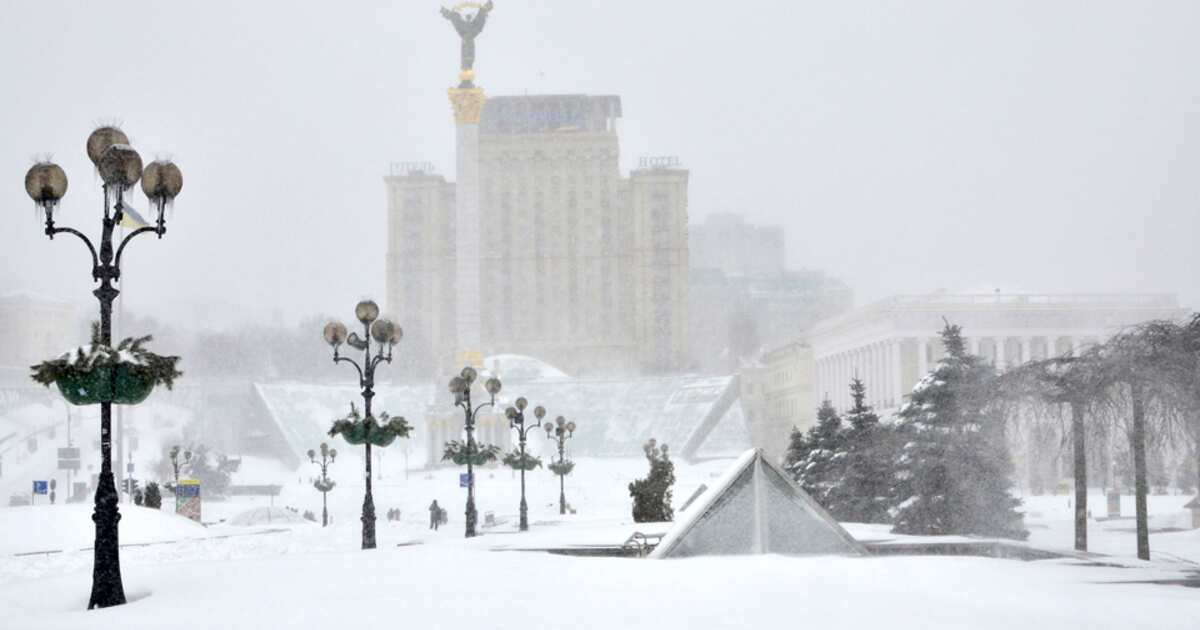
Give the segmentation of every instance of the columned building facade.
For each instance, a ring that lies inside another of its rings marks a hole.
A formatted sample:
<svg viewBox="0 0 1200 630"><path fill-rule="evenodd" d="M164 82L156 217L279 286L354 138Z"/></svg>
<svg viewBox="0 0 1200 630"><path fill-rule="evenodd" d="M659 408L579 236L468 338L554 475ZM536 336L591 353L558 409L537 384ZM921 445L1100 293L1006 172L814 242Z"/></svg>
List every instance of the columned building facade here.
<svg viewBox="0 0 1200 630"><path fill-rule="evenodd" d="M1065 295L1019 294L963 295L936 294L893 296L847 314L817 323L806 337L813 350L813 395L816 402L828 398L839 411L851 407L849 383L856 376L865 382L868 403L883 412L898 410L907 394L944 354L939 334L947 321L961 327L970 352L987 358L999 370L1031 360L1073 353L1106 340L1127 326L1152 319L1182 317L1175 295L1157 294L1113 295Z"/></svg>

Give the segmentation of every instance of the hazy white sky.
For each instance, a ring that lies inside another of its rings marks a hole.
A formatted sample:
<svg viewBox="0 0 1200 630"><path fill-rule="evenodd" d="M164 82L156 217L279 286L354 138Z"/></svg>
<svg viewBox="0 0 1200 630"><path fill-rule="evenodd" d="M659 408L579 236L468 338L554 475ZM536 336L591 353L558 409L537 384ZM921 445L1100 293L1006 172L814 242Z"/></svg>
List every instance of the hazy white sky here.
<svg viewBox="0 0 1200 630"><path fill-rule="evenodd" d="M753 221L785 224L791 266L823 269L848 281L861 304L892 293L1001 288L1005 291L1176 291L1186 307L1200 304L1200 2L695 2L498 0L478 45L477 82L490 93L614 93L623 98L621 163L627 171L641 155L678 155L691 172L690 214L694 222L715 211L743 212ZM316 311L349 315L363 294L383 299L386 198L381 178L389 161L428 160L452 179L453 126L445 90L456 81L459 41L433 1L349 2L5 2L1 24L0 170L11 184L0 188L9 221L0 235L0 290L28 290L82 301L92 287L85 249L66 237L47 242L21 183L34 157L49 151L71 180L60 223L98 233L99 187L82 147L95 122L120 121L146 159L169 153L183 169L185 185L162 242L150 237L129 247L125 272L131 308L158 317L197 317L192 298L219 296L232 304L213 316L282 314L291 321Z"/></svg>

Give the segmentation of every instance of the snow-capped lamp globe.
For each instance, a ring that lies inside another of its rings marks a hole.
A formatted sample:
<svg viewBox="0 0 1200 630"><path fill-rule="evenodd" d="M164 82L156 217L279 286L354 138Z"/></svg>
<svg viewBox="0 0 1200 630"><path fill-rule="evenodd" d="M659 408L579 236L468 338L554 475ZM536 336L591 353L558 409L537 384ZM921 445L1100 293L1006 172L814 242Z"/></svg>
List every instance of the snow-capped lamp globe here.
<svg viewBox="0 0 1200 630"><path fill-rule="evenodd" d="M103 183L103 209L100 240L94 241L77 229L55 227L59 205L68 188L68 179L61 166L45 160L34 164L25 175L25 190L44 216L44 232L52 241L57 234L69 234L83 241L92 257L91 278L100 285L92 292L100 302L100 318L93 331L92 343L65 356L34 366L34 379L47 385L53 381L69 402L79 405L100 404L101 462L93 518L96 530L92 591L87 608L116 606L126 602L120 571L118 536L119 509L111 462L111 405L116 404L136 404L145 398L156 384L171 386L174 378L181 375L175 367L178 357L161 357L141 348L149 337L113 343L111 321L112 305L119 292L122 254L132 238L151 231L161 238L165 232L163 208L181 192L183 178L178 167L167 161L155 161L144 169L142 159L123 130L108 124L94 130L88 137L84 149ZM151 205L157 209L157 225L152 225L127 205L127 193L140 181ZM121 237L117 227L132 228Z"/></svg>
<svg viewBox="0 0 1200 630"><path fill-rule="evenodd" d="M323 328L322 337L333 349L334 363L345 362L354 366L359 376L359 383L364 404L364 414L360 416L352 403L349 415L335 420L329 432L331 436L341 435L349 444L365 446L365 490L362 514L362 549L376 549L375 522L376 518L372 492L372 467L371 446L387 447L399 437L408 437L412 427L400 416L390 417L382 411L377 419L372 410L372 400L374 396L375 370L381 362L392 362L393 348L402 337L401 329L389 320L379 318L380 310L373 300L362 300L355 307L355 316L362 326L362 336L357 332L348 332L346 326L338 322L330 322ZM339 354L343 343L363 353L361 361ZM372 340L377 344L374 352L371 346Z"/></svg>

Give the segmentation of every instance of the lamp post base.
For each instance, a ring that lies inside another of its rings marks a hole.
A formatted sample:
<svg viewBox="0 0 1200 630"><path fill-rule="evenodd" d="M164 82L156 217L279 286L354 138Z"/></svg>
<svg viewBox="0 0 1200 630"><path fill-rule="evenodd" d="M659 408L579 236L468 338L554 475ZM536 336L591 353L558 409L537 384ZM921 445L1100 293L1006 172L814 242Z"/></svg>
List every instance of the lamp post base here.
<svg viewBox="0 0 1200 630"><path fill-rule="evenodd" d="M375 508L372 495L369 492L365 495L361 519L362 523L362 549L376 549L375 520L376 522Z"/></svg>
<svg viewBox="0 0 1200 630"><path fill-rule="evenodd" d="M477 514L473 498L469 498L467 503L465 515L466 517L466 524L465 537L472 537L476 536L476 528Z"/></svg>
<svg viewBox="0 0 1200 630"><path fill-rule="evenodd" d="M114 476L111 471L101 473L95 497L95 508L92 518L95 524L96 532L94 547L94 565L92 590L87 609L102 608L125 604L126 600L123 588L119 560L118 523L120 519Z"/></svg>

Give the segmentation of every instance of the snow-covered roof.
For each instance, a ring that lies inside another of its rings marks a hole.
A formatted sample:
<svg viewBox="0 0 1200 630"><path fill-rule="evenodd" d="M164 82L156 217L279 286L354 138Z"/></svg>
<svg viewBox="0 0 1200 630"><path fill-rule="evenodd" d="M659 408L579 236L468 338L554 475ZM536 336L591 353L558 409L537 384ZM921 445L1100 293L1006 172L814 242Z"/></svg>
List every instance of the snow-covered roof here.
<svg viewBox="0 0 1200 630"><path fill-rule="evenodd" d="M621 379L572 379L566 376L524 381L507 375L509 369L501 358L500 374L506 383L495 404L500 411L521 395L533 406L545 406L549 419L561 415L578 426L567 446L574 456L636 456L642 454L642 445L652 437L679 450L692 443L697 457L735 456L751 445L740 403L717 405L723 400L728 403L728 389L736 384L733 377L668 376ZM361 395L355 386L334 387L304 384L255 384L255 388L268 413L269 419L283 436L296 463L306 460L305 451L328 439L327 432L334 419L346 416L351 401L361 408ZM425 419L432 417L460 417L446 388L429 383L378 385L372 410L405 417L414 428L410 438L414 445L425 444ZM538 373L554 376L554 372L539 369Z"/></svg>

